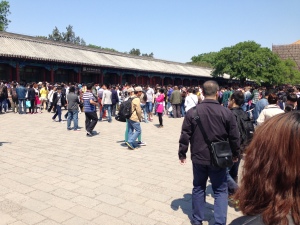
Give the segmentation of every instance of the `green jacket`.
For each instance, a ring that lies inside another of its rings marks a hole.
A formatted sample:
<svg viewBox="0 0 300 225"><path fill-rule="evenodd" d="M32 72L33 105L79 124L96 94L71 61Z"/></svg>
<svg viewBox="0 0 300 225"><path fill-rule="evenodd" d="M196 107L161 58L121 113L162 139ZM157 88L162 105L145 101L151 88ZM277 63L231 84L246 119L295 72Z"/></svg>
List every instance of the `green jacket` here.
<svg viewBox="0 0 300 225"><path fill-rule="evenodd" d="M178 90L174 90L171 95L170 100L171 104L181 104L182 100L182 96L180 91Z"/></svg>

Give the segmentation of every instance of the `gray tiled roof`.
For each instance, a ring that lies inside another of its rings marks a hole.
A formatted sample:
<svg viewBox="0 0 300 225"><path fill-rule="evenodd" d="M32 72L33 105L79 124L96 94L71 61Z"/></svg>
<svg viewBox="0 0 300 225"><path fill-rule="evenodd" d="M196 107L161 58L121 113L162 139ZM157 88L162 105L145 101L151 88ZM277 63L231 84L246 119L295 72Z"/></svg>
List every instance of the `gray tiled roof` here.
<svg viewBox="0 0 300 225"><path fill-rule="evenodd" d="M106 67L134 70L161 73L185 75L201 77L210 77L211 69L204 68L181 63L167 61L142 57L134 56L126 54L100 50L87 47L51 41L33 37L15 34L4 32L0 32L0 56L22 58L26 58L36 60L50 61L63 63L80 64L80 65Z"/></svg>

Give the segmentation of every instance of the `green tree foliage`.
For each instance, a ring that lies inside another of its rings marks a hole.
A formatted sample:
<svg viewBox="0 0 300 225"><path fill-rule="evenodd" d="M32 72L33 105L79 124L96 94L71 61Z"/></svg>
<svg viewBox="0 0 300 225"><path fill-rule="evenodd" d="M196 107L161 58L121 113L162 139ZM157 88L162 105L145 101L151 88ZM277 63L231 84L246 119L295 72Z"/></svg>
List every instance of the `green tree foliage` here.
<svg viewBox="0 0 300 225"><path fill-rule="evenodd" d="M8 25L11 21L7 19L7 18L10 13L10 9L9 11L10 6L8 1L4 1L2 0L0 3L0 31L5 31L7 29Z"/></svg>
<svg viewBox="0 0 300 225"><path fill-rule="evenodd" d="M224 48L216 54L215 60L213 64L214 68L212 74L214 77L223 76L225 73L230 75L231 78L239 79L242 84L248 79L254 81L259 84L263 82L271 84L280 84L285 83L285 77L284 72L286 68L279 57L268 48L263 48L258 44L253 41L247 41L245 42L241 42L233 46Z"/></svg>
<svg viewBox="0 0 300 225"><path fill-rule="evenodd" d="M49 34L48 39L55 41L57 41L69 43L80 45L86 46L86 42L83 39L78 36L76 36L74 31L73 30L73 26L69 25L70 26L66 27L66 32L60 32L57 27L54 28L52 32L52 34Z"/></svg>
<svg viewBox="0 0 300 225"><path fill-rule="evenodd" d="M140 49L136 49L134 48L130 50L129 53L129 54L139 56L141 55Z"/></svg>
<svg viewBox="0 0 300 225"><path fill-rule="evenodd" d="M217 54L217 52L210 52L208 53L204 53L197 55L199 56L194 56L190 59L193 61L188 64L190 64L204 67L213 68L213 64L216 56Z"/></svg>
<svg viewBox="0 0 300 225"><path fill-rule="evenodd" d="M154 58L154 55L152 51L150 54L144 53L142 55L140 49L136 49L134 48L130 50L129 53L129 54L139 56L147 57Z"/></svg>
<svg viewBox="0 0 300 225"><path fill-rule="evenodd" d="M289 84L300 84L300 72L299 70L300 68L297 68L297 65L295 61L291 59L285 59L287 60L282 60L281 64L283 72L284 78L284 82L282 83Z"/></svg>
<svg viewBox="0 0 300 225"><path fill-rule="evenodd" d="M115 52L119 52L118 51L112 48L107 48L95 45L91 44L87 45L88 47L98 49L109 51Z"/></svg>

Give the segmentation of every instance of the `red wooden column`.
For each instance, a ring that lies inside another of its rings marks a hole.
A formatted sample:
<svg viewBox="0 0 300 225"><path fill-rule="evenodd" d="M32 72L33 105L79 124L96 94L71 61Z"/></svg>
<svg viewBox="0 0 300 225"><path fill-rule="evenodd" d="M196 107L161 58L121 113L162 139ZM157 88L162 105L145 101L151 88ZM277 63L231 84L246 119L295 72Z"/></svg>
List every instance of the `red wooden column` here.
<svg viewBox="0 0 300 225"><path fill-rule="evenodd" d="M104 77L104 75L102 71L100 77L101 85L103 85Z"/></svg>
<svg viewBox="0 0 300 225"><path fill-rule="evenodd" d="M46 79L46 70L47 69L43 68L43 80L45 83Z"/></svg>
<svg viewBox="0 0 300 225"><path fill-rule="evenodd" d="M19 64L20 63L17 63L16 66L16 78L17 82L20 82L20 72L19 69L20 71Z"/></svg>
<svg viewBox="0 0 300 225"><path fill-rule="evenodd" d="M78 83L81 84L81 73L79 71L77 75Z"/></svg>
<svg viewBox="0 0 300 225"><path fill-rule="evenodd" d="M138 74L136 77L136 81L135 82L137 86L138 84Z"/></svg>
<svg viewBox="0 0 300 225"><path fill-rule="evenodd" d="M120 85L122 85L122 75L123 77L122 73L120 73L119 82Z"/></svg>
<svg viewBox="0 0 300 225"><path fill-rule="evenodd" d="M53 83L54 81L54 72L53 67L50 72L51 73L50 76L50 82Z"/></svg>
<svg viewBox="0 0 300 225"><path fill-rule="evenodd" d="M9 68L9 81L12 81L13 79L13 71L11 65Z"/></svg>

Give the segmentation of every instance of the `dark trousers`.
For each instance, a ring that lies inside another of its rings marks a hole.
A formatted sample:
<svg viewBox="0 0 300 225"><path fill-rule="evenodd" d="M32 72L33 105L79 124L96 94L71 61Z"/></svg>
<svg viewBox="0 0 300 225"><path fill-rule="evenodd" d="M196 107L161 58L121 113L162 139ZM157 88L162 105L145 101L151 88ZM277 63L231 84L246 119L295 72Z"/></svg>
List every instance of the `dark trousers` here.
<svg viewBox="0 0 300 225"><path fill-rule="evenodd" d="M31 107L29 107L29 113L34 113L35 103L35 99L30 99L31 105Z"/></svg>
<svg viewBox="0 0 300 225"><path fill-rule="evenodd" d="M91 133L96 125L98 121L98 118L96 112L85 112L85 116L86 118L85 123L86 131Z"/></svg>
<svg viewBox="0 0 300 225"><path fill-rule="evenodd" d="M173 117L176 118L181 118L181 108L180 104L172 104L173 112Z"/></svg>
<svg viewBox="0 0 300 225"><path fill-rule="evenodd" d="M111 110L111 116L116 116L116 104L112 104L111 108L112 112Z"/></svg>
<svg viewBox="0 0 300 225"><path fill-rule="evenodd" d="M162 126L163 126L162 113L158 113L159 120L159 124Z"/></svg>
<svg viewBox="0 0 300 225"><path fill-rule="evenodd" d="M192 205L193 209L192 222L194 224L201 224L204 219L206 204L205 198L206 196L206 184L209 177L212 184L212 188L214 193L214 211L215 225L226 225L227 213L228 199L227 180L226 169L217 168L212 166L207 166L193 163L193 173L194 177L193 184L194 187L192 193Z"/></svg>

